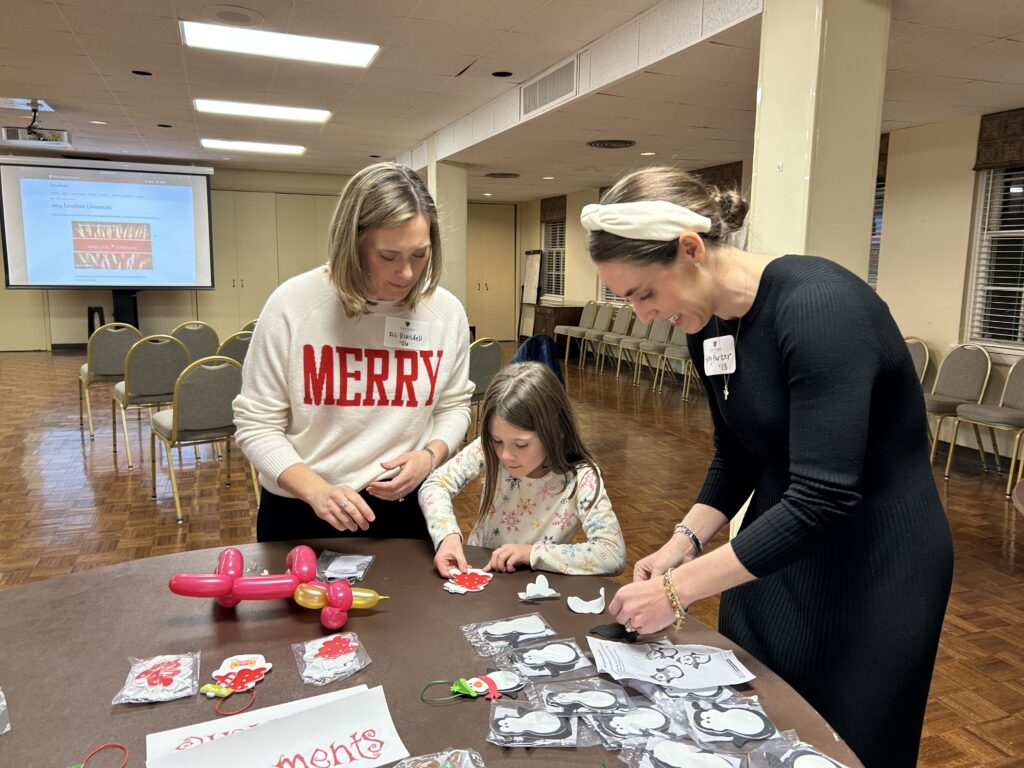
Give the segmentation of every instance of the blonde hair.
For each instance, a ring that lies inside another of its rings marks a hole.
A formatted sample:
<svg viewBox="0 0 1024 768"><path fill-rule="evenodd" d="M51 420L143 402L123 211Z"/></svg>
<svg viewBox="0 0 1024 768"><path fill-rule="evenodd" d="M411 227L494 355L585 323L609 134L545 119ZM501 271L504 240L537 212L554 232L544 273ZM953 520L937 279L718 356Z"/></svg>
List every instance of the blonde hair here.
<svg viewBox="0 0 1024 768"><path fill-rule="evenodd" d="M429 263L400 305L410 307L433 293L439 283L442 272L442 254L437 211L434 202L421 178L408 167L392 163L377 163L361 170L352 177L343 190L331 222L328 267L330 277L348 317L353 318L366 313L368 305L373 303L369 296L366 276L360 259L359 248L364 235L371 229L397 227L422 214L429 225L430 246Z"/></svg>
<svg viewBox="0 0 1024 768"><path fill-rule="evenodd" d="M716 247L731 244L732 233L741 227L748 211L748 203L736 190L721 190L682 170L666 166L652 166L633 171L620 179L606 191L601 200L602 204L660 200L674 203L708 218L711 222L710 231L700 234L706 245ZM643 266L653 264L666 265L675 261L679 241L657 241L629 239L603 231L590 232L589 249L592 260L596 262L621 261Z"/></svg>
<svg viewBox="0 0 1024 768"><path fill-rule="evenodd" d="M565 390L553 372L546 365L536 362L513 363L496 374L486 392L481 407L481 423L480 434L485 460L485 483L480 509L480 520L490 508L496 493L497 475L500 462L492 443L491 420L497 415L516 428L535 432L546 454L546 467L565 478L563 489L573 482L572 496L578 490L575 486L577 468L582 465L589 466L594 473L597 483L591 505L596 501L600 489L601 477L591 455L580 438L571 406Z"/></svg>

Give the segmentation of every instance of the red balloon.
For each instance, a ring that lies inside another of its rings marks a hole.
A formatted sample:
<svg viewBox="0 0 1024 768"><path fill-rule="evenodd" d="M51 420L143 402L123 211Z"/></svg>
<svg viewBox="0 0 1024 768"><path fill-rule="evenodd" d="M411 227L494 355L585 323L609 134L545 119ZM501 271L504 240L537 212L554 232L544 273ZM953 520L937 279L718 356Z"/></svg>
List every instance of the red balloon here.
<svg viewBox="0 0 1024 768"><path fill-rule="evenodd" d="M240 600L257 600L281 598L290 598L300 581L296 576L290 573L272 575L240 577L235 579L231 593Z"/></svg>
<svg viewBox="0 0 1024 768"><path fill-rule="evenodd" d="M169 587L172 592L181 596L202 597L224 597L231 593L234 577L226 574L218 574L178 574L172 577L169 582Z"/></svg>
<svg viewBox="0 0 1024 768"><path fill-rule="evenodd" d="M237 548L226 548L220 553L215 573L220 574L226 574L234 577L238 577L242 575L244 567L244 559L242 554Z"/></svg>
<svg viewBox="0 0 1024 768"><path fill-rule="evenodd" d="M286 558L286 564L289 572L295 575L301 582L306 583L316 578L316 554L308 545L298 545L289 552Z"/></svg>
<svg viewBox="0 0 1024 768"><path fill-rule="evenodd" d="M351 608L353 600L352 592L349 582L344 578L326 585L326 589L327 597L329 606L343 611L347 611Z"/></svg>
<svg viewBox="0 0 1024 768"><path fill-rule="evenodd" d="M348 616L346 611L330 606L321 609L321 624L326 628L330 630L336 630L340 629L345 625Z"/></svg>

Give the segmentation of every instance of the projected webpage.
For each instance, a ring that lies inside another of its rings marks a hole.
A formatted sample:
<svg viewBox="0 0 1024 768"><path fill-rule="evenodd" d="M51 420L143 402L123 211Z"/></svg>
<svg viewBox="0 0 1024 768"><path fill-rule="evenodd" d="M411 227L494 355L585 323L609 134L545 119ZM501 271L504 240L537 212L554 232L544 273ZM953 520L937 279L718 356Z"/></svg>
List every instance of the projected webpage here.
<svg viewBox="0 0 1024 768"><path fill-rule="evenodd" d="M4 166L4 209L9 278L12 284L33 286L88 287L182 287L209 286L211 278L205 177L169 174L54 168L18 168L17 180L7 176L14 168Z"/></svg>

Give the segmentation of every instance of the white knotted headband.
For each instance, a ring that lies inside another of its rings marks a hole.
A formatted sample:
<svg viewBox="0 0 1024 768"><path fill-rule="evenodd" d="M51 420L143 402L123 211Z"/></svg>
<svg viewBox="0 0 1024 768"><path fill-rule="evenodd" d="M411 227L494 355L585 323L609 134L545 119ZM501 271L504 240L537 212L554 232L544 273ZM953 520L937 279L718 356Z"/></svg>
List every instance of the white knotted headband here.
<svg viewBox="0 0 1024 768"><path fill-rule="evenodd" d="M582 208L581 223L589 231L605 231L618 236L630 239L662 241L673 241L685 230L701 233L709 232L712 227L711 219L671 202L655 200L608 204L588 204Z"/></svg>

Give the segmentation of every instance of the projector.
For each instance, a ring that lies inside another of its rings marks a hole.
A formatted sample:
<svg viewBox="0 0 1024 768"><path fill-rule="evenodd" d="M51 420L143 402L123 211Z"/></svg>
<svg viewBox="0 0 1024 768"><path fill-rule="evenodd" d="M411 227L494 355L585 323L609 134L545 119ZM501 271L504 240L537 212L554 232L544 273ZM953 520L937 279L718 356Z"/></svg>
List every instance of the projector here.
<svg viewBox="0 0 1024 768"><path fill-rule="evenodd" d="M58 148L67 149L72 147L69 133L64 130L37 127L33 128L22 126L18 127L4 127L0 136L0 145L39 148Z"/></svg>

